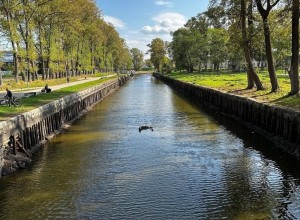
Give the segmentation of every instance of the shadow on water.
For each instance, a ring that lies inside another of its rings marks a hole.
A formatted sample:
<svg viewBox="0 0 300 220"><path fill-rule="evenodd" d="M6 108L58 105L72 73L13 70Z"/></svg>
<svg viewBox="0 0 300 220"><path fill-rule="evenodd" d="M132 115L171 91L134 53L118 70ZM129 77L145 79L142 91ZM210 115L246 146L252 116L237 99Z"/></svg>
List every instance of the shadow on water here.
<svg viewBox="0 0 300 220"><path fill-rule="evenodd" d="M198 98L190 96L171 87L176 95L182 98L188 102L192 106L196 108L200 111L210 116L216 122L224 127L242 140L246 148L252 148L262 153L266 159L275 161L282 170L295 177L300 179L300 161L290 155L280 148L275 146L273 142L263 137L262 135L255 132L249 128L233 119L223 114L215 108L198 100ZM154 78L154 83L161 84L162 82Z"/></svg>
<svg viewBox="0 0 300 220"><path fill-rule="evenodd" d="M194 99L172 90L163 83L148 75L137 77L107 99L95 106L93 110L72 125L68 131L57 137L36 155L35 162L26 169L0 181L0 219L52 219L56 218L69 219L157 219L198 219L295 219L300 213L296 210L299 205L299 181L300 177L299 162L293 160L262 137L213 109L199 103ZM144 124L154 125L154 131L144 131L139 134L138 127Z"/></svg>
<svg viewBox="0 0 300 220"><path fill-rule="evenodd" d="M195 97L186 94L171 87L176 95L183 99L196 109L208 115L215 122L234 135L242 140L244 148L260 152L259 153L260 157L258 161L264 163L261 167L260 177L261 187L251 187L251 182L253 178L251 173L253 168L246 167L245 158L235 159L234 163L227 165L224 171L226 175L227 190L233 192L227 196L233 201L230 207L227 211L232 210L243 213L246 210L252 209L240 205L248 204L257 204L258 199L261 204L265 203L265 207L269 207L268 203L275 203L278 209L272 213L272 218L281 219L296 219L297 217L289 213L289 208L290 200L294 196L295 190L295 186L300 186L300 161L285 152L280 148L275 146L274 143L235 120L223 114L215 108L201 102ZM281 178L277 179L281 194L284 199L279 199L279 201L268 199L268 194L273 194L268 189L272 183L272 181L267 170L270 163L271 163L280 170ZM256 217L259 219L265 219L266 216L270 217L270 214L259 216L259 213ZM163 83L155 79L153 83L160 84ZM258 207L252 207L253 212L257 211ZM240 177L237 181L231 178L236 178L236 175ZM236 213L232 213L232 217L237 215ZM268 208L264 212L269 213ZM259 199L256 197L262 197Z"/></svg>

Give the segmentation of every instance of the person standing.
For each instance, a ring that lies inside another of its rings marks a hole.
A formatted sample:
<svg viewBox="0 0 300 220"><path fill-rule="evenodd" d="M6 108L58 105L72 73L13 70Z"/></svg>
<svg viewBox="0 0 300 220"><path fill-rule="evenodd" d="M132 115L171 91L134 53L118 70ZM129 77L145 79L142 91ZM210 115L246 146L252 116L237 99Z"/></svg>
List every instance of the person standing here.
<svg viewBox="0 0 300 220"><path fill-rule="evenodd" d="M12 92L8 89L6 87L6 91L7 93L5 97L6 98L8 99L8 103L9 107L10 107L12 103L12 99L13 97Z"/></svg>

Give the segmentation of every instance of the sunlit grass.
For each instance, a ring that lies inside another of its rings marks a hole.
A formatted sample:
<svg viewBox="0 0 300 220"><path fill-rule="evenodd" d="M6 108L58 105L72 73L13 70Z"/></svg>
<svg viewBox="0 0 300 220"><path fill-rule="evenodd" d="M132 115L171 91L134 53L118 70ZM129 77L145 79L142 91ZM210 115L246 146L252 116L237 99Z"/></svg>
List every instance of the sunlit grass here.
<svg viewBox="0 0 300 220"><path fill-rule="evenodd" d="M4 84L1 86L0 87L0 92L2 89L2 91L6 89L7 88L11 90L19 90L17 89L24 90L29 90L33 88L42 87L44 87L46 83L47 84L50 86L58 85L62 84L67 83L67 79L66 78L56 79L51 79L43 80L41 79L29 82L25 82L21 80L20 79L17 83L13 78L14 77L8 77L4 80ZM100 77L114 74L116 73L96 73L92 75L85 75L70 77L70 82L74 82L82 80L86 77L90 78L93 77Z"/></svg>
<svg viewBox="0 0 300 220"><path fill-rule="evenodd" d="M5 120L18 114L26 112L41 106L45 104L63 97L83 90L87 88L101 84L117 77L118 76L113 76L115 77L105 78L101 79L84 83L72 86L67 87L57 90L54 91L50 93L46 93L35 96L32 96L28 98L22 98L22 103L23 103L21 107L14 107L0 106L0 120Z"/></svg>
<svg viewBox="0 0 300 220"><path fill-rule="evenodd" d="M282 70L277 76L280 88L279 92L271 93L271 86L269 76L267 72L260 72L259 76L266 90L258 91L256 89L246 90L247 84L247 78L246 73L223 73L219 74L211 72L202 73L184 73L174 72L167 75L175 79L176 79L193 84L220 90L226 92L235 94L255 99L260 102L265 102L267 103L300 109L300 99L298 95L290 96L288 95L290 91L290 80L287 74L285 74Z"/></svg>

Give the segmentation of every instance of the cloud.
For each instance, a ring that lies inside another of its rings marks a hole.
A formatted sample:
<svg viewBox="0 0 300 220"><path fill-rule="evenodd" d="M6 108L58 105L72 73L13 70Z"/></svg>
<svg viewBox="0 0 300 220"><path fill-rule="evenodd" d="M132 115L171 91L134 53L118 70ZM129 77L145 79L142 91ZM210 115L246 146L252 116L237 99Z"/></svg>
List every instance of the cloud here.
<svg viewBox="0 0 300 220"><path fill-rule="evenodd" d="M148 59L149 57L150 56L145 53L150 49L147 46L151 41L153 39L149 38L150 39L145 38L135 38L134 40L126 39L127 46L130 48L137 48L142 51L143 51L144 55L144 59Z"/></svg>
<svg viewBox="0 0 300 220"><path fill-rule="evenodd" d="M121 28L119 29L125 28L125 25L123 21L117 18L109 16L104 16L104 20L109 23L110 23L116 28Z"/></svg>
<svg viewBox="0 0 300 220"><path fill-rule="evenodd" d="M151 19L157 23L153 26L151 26L147 25L142 28L141 32L145 33L146 34L168 34L173 31L175 31L181 27L183 27L186 22L186 18L182 15L177 13L163 13L159 15L154 17L155 18Z"/></svg>
<svg viewBox="0 0 300 220"><path fill-rule="evenodd" d="M155 2L156 5L161 6L173 7L173 3L168 1L159 0Z"/></svg>

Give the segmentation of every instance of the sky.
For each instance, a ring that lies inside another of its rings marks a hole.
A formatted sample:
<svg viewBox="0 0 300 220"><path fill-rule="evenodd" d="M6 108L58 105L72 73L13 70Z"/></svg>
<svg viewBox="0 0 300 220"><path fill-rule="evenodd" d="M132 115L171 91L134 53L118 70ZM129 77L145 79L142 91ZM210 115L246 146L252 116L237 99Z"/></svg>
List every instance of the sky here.
<svg viewBox="0 0 300 220"><path fill-rule="evenodd" d="M158 37L166 41L171 41L172 39L170 32L176 30L181 27L192 17L206 10L207 10L209 0L96 0L97 5L101 10L104 20L112 24L119 33L121 37L125 39L128 47L131 48L137 48L145 53L148 49L147 45L154 39ZM147 58L146 54L145 58Z"/></svg>

